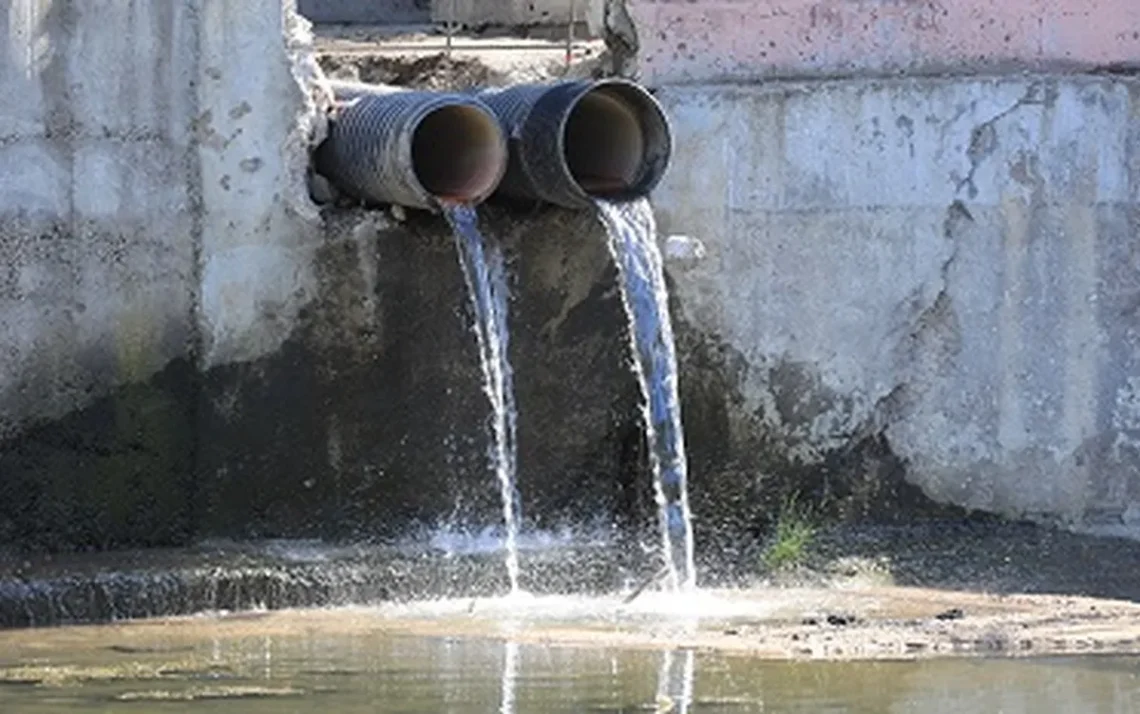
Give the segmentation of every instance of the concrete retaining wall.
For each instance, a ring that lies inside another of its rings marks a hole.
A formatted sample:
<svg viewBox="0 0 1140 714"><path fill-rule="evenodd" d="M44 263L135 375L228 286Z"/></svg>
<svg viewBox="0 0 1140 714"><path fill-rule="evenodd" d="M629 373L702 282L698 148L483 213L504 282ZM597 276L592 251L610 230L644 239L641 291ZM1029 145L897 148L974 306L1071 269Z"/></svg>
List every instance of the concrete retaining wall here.
<svg viewBox="0 0 1140 714"><path fill-rule="evenodd" d="M703 238L709 254L704 261L673 264L681 320L700 336L687 354L689 381L699 395L728 390L717 408L732 425L721 430L730 452L766 451L768 467L814 465L826 478L863 443L892 451L910 481L939 501L1140 536L1140 242L1140 82L1127 76L1048 75L1055 70L1123 69L1140 65L1140 5L1126 0L903 2L896 0L817 0L721 2L628 1L641 43L640 65L644 79L657 85L675 121L677 158L656 199L664 229ZM817 78L811 81L749 82L780 77Z"/></svg>
<svg viewBox="0 0 1140 714"><path fill-rule="evenodd" d="M323 128L307 80L313 70L302 24L277 0L205 0L162 8L143 3L18 0L0 18L0 203L0 405L0 540L64 547L174 542L192 535L391 535L397 523L494 522L497 504L485 461L478 371L458 267L443 223L418 217L401 227L372 212L323 225L303 189L309 148ZM709 532L732 504L755 504L754 480L774 469L834 476L836 463L867 442L905 466L905 478L939 501L1140 535L1140 88L1132 77L1083 75L823 80L745 85L685 86L692 79L754 79L790 66L765 62L745 41L726 43L731 72L710 52L650 72L676 125L677 159L657 197L662 230L701 238L708 254L672 262L698 515ZM591 217L549 210L521 221L499 216L491 230L506 240L518 273L512 344L520 405L520 488L532 523L548 527L590 513L645 511L648 498L611 267ZM923 72L937 63L908 64L894 42L861 56L857 30L834 42L867 75L897 66ZM1100 19L1101 43L1067 44L1080 62L1134 61L1131 41ZM672 21L638 27L647 61L661 37L698 41ZM794 73L840 72L842 61L794 63ZM1019 63L1062 56L1037 35L1040 53L1017 52ZM1133 10L1104 1L1089 9L1127 20ZM914 3L877 3L904 15Z"/></svg>
<svg viewBox="0 0 1140 714"><path fill-rule="evenodd" d="M906 465L908 479L937 500L1004 513L1061 519L1074 525L1140 533L1140 81L1079 76L784 82L757 87L665 87L659 93L676 123L677 160L656 197L662 230L699 237L708 251L703 260L671 265L682 323L734 357L721 361L730 413L740 437L728 451L761 433L787 464L820 464L869 436L882 435ZM691 381L709 378L690 370Z"/></svg>
<svg viewBox="0 0 1140 714"><path fill-rule="evenodd" d="M174 358L186 356L195 333L196 257L199 223L193 212L199 178L198 157L188 120L197 114L198 98L192 83L197 76L196 55L197 34L193 7L159 10L139 5L87 6L21 0L0 16L5 61L0 62L0 96L5 97L0 122L0 239L5 259L0 290L0 438L8 436L27 418L59 416L118 383L148 377ZM89 13L100 14L106 31L93 29ZM177 49L159 62L168 47Z"/></svg>
<svg viewBox="0 0 1140 714"><path fill-rule="evenodd" d="M7 257L0 295L0 342L7 356L0 364L0 439L24 420L60 415L120 384L147 378L175 357L193 358L205 366L254 358L274 350L289 334L299 306L306 302L312 249L318 235L315 208L308 204L303 182L312 108L294 72L280 0L182 3L171 10L143 4L17 1L0 19L6 61L0 64L0 95L6 97L0 125L0 239Z"/></svg>
<svg viewBox="0 0 1140 714"><path fill-rule="evenodd" d="M308 149L318 117L304 81L304 30L279 0L155 3L16 0L0 18L0 253L0 442L0 542L25 525L86 533L110 542L170 540L191 507L188 453L194 448L195 371L273 354L294 331L301 307L312 299L314 250L321 237L317 212L303 188ZM37 425L63 420L60 430L36 432Z"/></svg>
<svg viewBox="0 0 1140 714"><path fill-rule="evenodd" d="M314 71L304 26L280 0L214 0L176 4L19 0L0 19L0 213L0 541L0 545L65 550L183 543L206 536L371 538L402 536L415 527L487 528L501 519L498 489L486 461L486 403L464 283L448 226L441 218L411 211L402 225L381 211L334 209L320 216L304 189L310 149L323 130L309 75ZM635 384L627 367L622 314L600 225L588 213L547 210L518 219L487 216L486 231L508 242L519 288L512 314L520 425L520 492L527 523L548 528L652 508L650 485L640 466Z"/></svg>

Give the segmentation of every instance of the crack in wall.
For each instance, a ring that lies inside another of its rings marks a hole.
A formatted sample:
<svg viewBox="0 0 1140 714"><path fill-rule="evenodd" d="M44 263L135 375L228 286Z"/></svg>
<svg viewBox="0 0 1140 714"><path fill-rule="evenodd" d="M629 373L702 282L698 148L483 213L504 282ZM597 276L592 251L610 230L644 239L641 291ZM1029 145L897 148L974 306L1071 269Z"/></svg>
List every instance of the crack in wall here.
<svg viewBox="0 0 1140 714"><path fill-rule="evenodd" d="M970 140L966 153L970 166L966 176L958 182L954 193L960 193L966 188L968 198L973 199L977 197L978 191L974 178L981 163L998 149L997 124L1020 109L1029 106L1049 105L1056 97L1057 89L1042 82L1038 82L1030 85L1022 96L1009 107L1001 111L989 119L975 126L971 132Z"/></svg>

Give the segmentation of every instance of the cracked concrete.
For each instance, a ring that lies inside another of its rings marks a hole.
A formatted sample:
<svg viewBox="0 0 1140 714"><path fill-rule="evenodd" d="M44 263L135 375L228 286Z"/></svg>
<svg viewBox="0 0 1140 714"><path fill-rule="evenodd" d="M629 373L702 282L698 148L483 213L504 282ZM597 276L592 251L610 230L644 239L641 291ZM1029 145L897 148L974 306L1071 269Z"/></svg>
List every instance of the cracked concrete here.
<svg viewBox="0 0 1140 714"><path fill-rule="evenodd" d="M1046 84L1034 83L1027 88L1025 94L1011 106L1001 111L996 115L976 125L971 133L970 140L966 153L970 164L969 172L958 184L959 194L965 187L969 199L976 199L978 192L974 177L980 163L993 154L997 149L998 137L996 128L998 123L1023 107L1034 105L1047 105L1056 100L1056 88Z"/></svg>
<svg viewBox="0 0 1140 714"><path fill-rule="evenodd" d="M1140 373L1140 332L1126 315L1140 285L1140 255L1137 250L1140 168L1131 158L1140 139L1137 81L1130 78L1059 77L860 80L770 84L760 87L663 87L658 93L672 115L678 139L674 165L657 195L661 229L698 238L708 251L704 261L670 264L679 320L740 357L729 383L741 396L728 415L738 431L759 431L792 471L814 463L821 470L871 438L881 438L906 466L906 478L938 502L1053 521L1080 528L1139 536L1140 436L1128 418L1132 383Z"/></svg>

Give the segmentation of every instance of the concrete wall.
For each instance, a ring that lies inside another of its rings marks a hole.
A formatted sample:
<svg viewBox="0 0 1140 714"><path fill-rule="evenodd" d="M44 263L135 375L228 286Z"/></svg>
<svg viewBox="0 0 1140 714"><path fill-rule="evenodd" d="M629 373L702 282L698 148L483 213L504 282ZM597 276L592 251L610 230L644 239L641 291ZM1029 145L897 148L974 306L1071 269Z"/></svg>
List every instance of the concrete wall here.
<svg viewBox="0 0 1140 714"><path fill-rule="evenodd" d="M425 24L431 21L430 0L298 0L297 5L298 12L311 21L320 23L373 24Z"/></svg>
<svg viewBox="0 0 1140 714"><path fill-rule="evenodd" d="M17 0L0 19L0 290L0 545L59 550L178 544L209 536L370 538L405 535L413 525L485 528L501 518L498 490L486 460L486 403L464 283L450 230L439 217L412 212L402 225L381 211L327 207L322 217L304 189L310 149L323 132L306 28L280 0L217 0L171 3ZM648 513L652 502L640 459L635 386L625 360L624 322L600 225L590 214L552 210L486 218L486 231L512 244L511 264L520 274L512 346L520 410L520 492L529 524L551 527L620 511Z"/></svg>
<svg viewBox="0 0 1140 714"><path fill-rule="evenodd" d="M762 452L766 473L815 465L826 481L860 444L884 443L911 482L938 501L1140 536L1140 152L1140 81L1127 77L1060 75L975 76L972 71L1008 61L1031 68L1140 61L1136 4L1109 2L1048 4L1039 14L996 3L632 3L643 51L641 66L675 120L676 159L656 198L662 231L699 237L707 251L703 260L675 260L670 267L684 335L690 414L727 420L715 435L737 460ZM694 82L751 80L772 75L853 74L864 77L713 85ZM876 79L871 76L898 69L915 74L953 66L959 77ZM694 418L689 427L698 441L705 426ZM774 47L754 40L772 33Z"/></svg>
<svg viewBox="0 0 1140 714"><path fill-rule="evenodd" d="M307 150L318 116L304 82L304 30L277 0L162 3L61 0L13 0L0 15L0 246L0 431L0 541L17 519L33 523L74 523L74 528L120 536L104 522L117 512L133 534L161 538L186 510L186 450L193 448L194 371L257 358L276 351L294 330L300 308L311 299L313 252L321 236L318 217L304 190ZM64 420L108 399L112 402L80 426L6 443L38 425ZM169 511L151 506L173 500L180 504ZM156 380L157 387L144 393L133 388ZM92 516L88 523L68 503Z"/></svg>
<svg viewBox="0 0 1140 714"><path fill-rule="evenodd" d="M256 357L274 350L288 334L311 279L307 273L316 233L316 212L305 197L303 180L312 107L294 72L280 0L184 3L169 7L140 3L16 0L0 18L4 60L0 65L0 96L5 97L0 127L0 240L7 258L0 296L0 341L6 357L0 364L0 439L26 419L57 416L121 383L145 379L177 357L191 357L205 366Z"/></svg>
<svg viewBox="0 0 1140 714"><path fill-rule="evenodd" d="M25 419L58 416L123 381L148 377L174 358L186 356L194 334L197 223L193 210L199 178L198 158L188 119L197 113L196 19L191 5L161 10L138 4L104 3L100 6L20 0L0 14L3 60L0 64L0 96L5 97L0 122L0 244L6 257L0 295L0 341L6 358L0 363L0 437L9 436Z"/></svg>
<svg viewBox="0 0 1140 714"><path fill-rule="evenodd" d="M442 222L417 217L402 227L374 214L323 223L303 190L309 148L322 132L304 26L277 0L215 0L176 4L17 0L0 17L0 250L0 542L31 541L52 547L178 542L191 534L288 535L387 533L409 519L432 525L452 511L477 524L495 518L494 485L486 471L478 370L454 251ZM868 443L905 466L905 477L937 500L1140 535L1140 94L1132 77L1082 75L822 80L690 87L685 61L655 76L677 132L676 161L657 197L662 230L704 240L707 255L672 263L698 516L709 532L732 504L752 502L757 473L835 474L836 463ZM537 526L648 502L612 273L592 219L551 211L517 221L500 216L489 231L508 240L519 275L512 344L521 413L520 489ZM751 80L779 70L742 41L726 44L734 78ZM894 41L865 56L837 39L866 75L894 66ZM697 43L672 21L638 27L647 60L661 36ZM1131 63L1131 41L1113 29L1085 47ZM804 62L795 73L832 72L840 65ZM1052 52L1016 56L1030 66Z"/></svg>
<svg viewBox="0 0 1140 714"><path fill-rule="evenodd" d="M434 22L446 22L450 20L469 25L521 26L544 25L560 25L569 22L573 13L574 22L586 22L593 32L601 27L605 0L511 0L504 2L498 0L431 0L431 17Z"/></svg>
<svg viewBox="0 0 1140 714"><path fill-rule="evenodd" d="M292 12L291 3L280 0L208 0L199 14L198 76L198 106L193 121L201 179L200 302L198 318L202 342L199 363L200 368L256 359L276 351L297 326L299 310L314 297L314 255L323 235L320 218L307 193L305 177L309 162L309 148L324 128L310 92L318 71L309 51L307 28Z"/></svg>
<svg viewBox="0 0 1140 714"><path fill-rule="evenodd" d="M777 77L919 74L971 71L1062 70L1140 66L1140 5L1132 0L678 0L624 0L640 31L642 65L646 80L656 83L740 81Z"/></svg>

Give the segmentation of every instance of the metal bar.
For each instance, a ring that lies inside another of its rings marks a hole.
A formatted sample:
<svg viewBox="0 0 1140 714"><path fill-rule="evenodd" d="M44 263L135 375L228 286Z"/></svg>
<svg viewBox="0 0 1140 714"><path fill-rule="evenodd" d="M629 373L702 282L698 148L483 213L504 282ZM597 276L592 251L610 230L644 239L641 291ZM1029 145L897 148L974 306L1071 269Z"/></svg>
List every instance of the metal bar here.
<svg viewBox="0 0 1140 714"><path fill-rule="evenodd" d="M456 12L456 0L450 0L448 7L448 17L446 23L446 58L450 61L452 56L454 28Z"/></svg>
<svg viewBox="0 0 1140 714"><path fill-rule="evenodd" d="M565 64L564 73L568 74L571 68L574 38L574 26L576 15L576 7L575 0L570 0L569 11L569 17L567 29L565 52Z"/></svg>
<svg viewBox="0 0 1140 714"><path fill-rule="evenodd" d="M320 52L328 54L383 54L387 52L398 53L439 51L448 49L448 44L404 43L385 43L376 45L349 47L336 47L332 46L320 48ZM454 52L471 51L488 51L511 50L541 52L566 52L565 45L552 44L540 45L520 43L493 43L484 44L462 43L453 43L449 46Z"/></svg>

